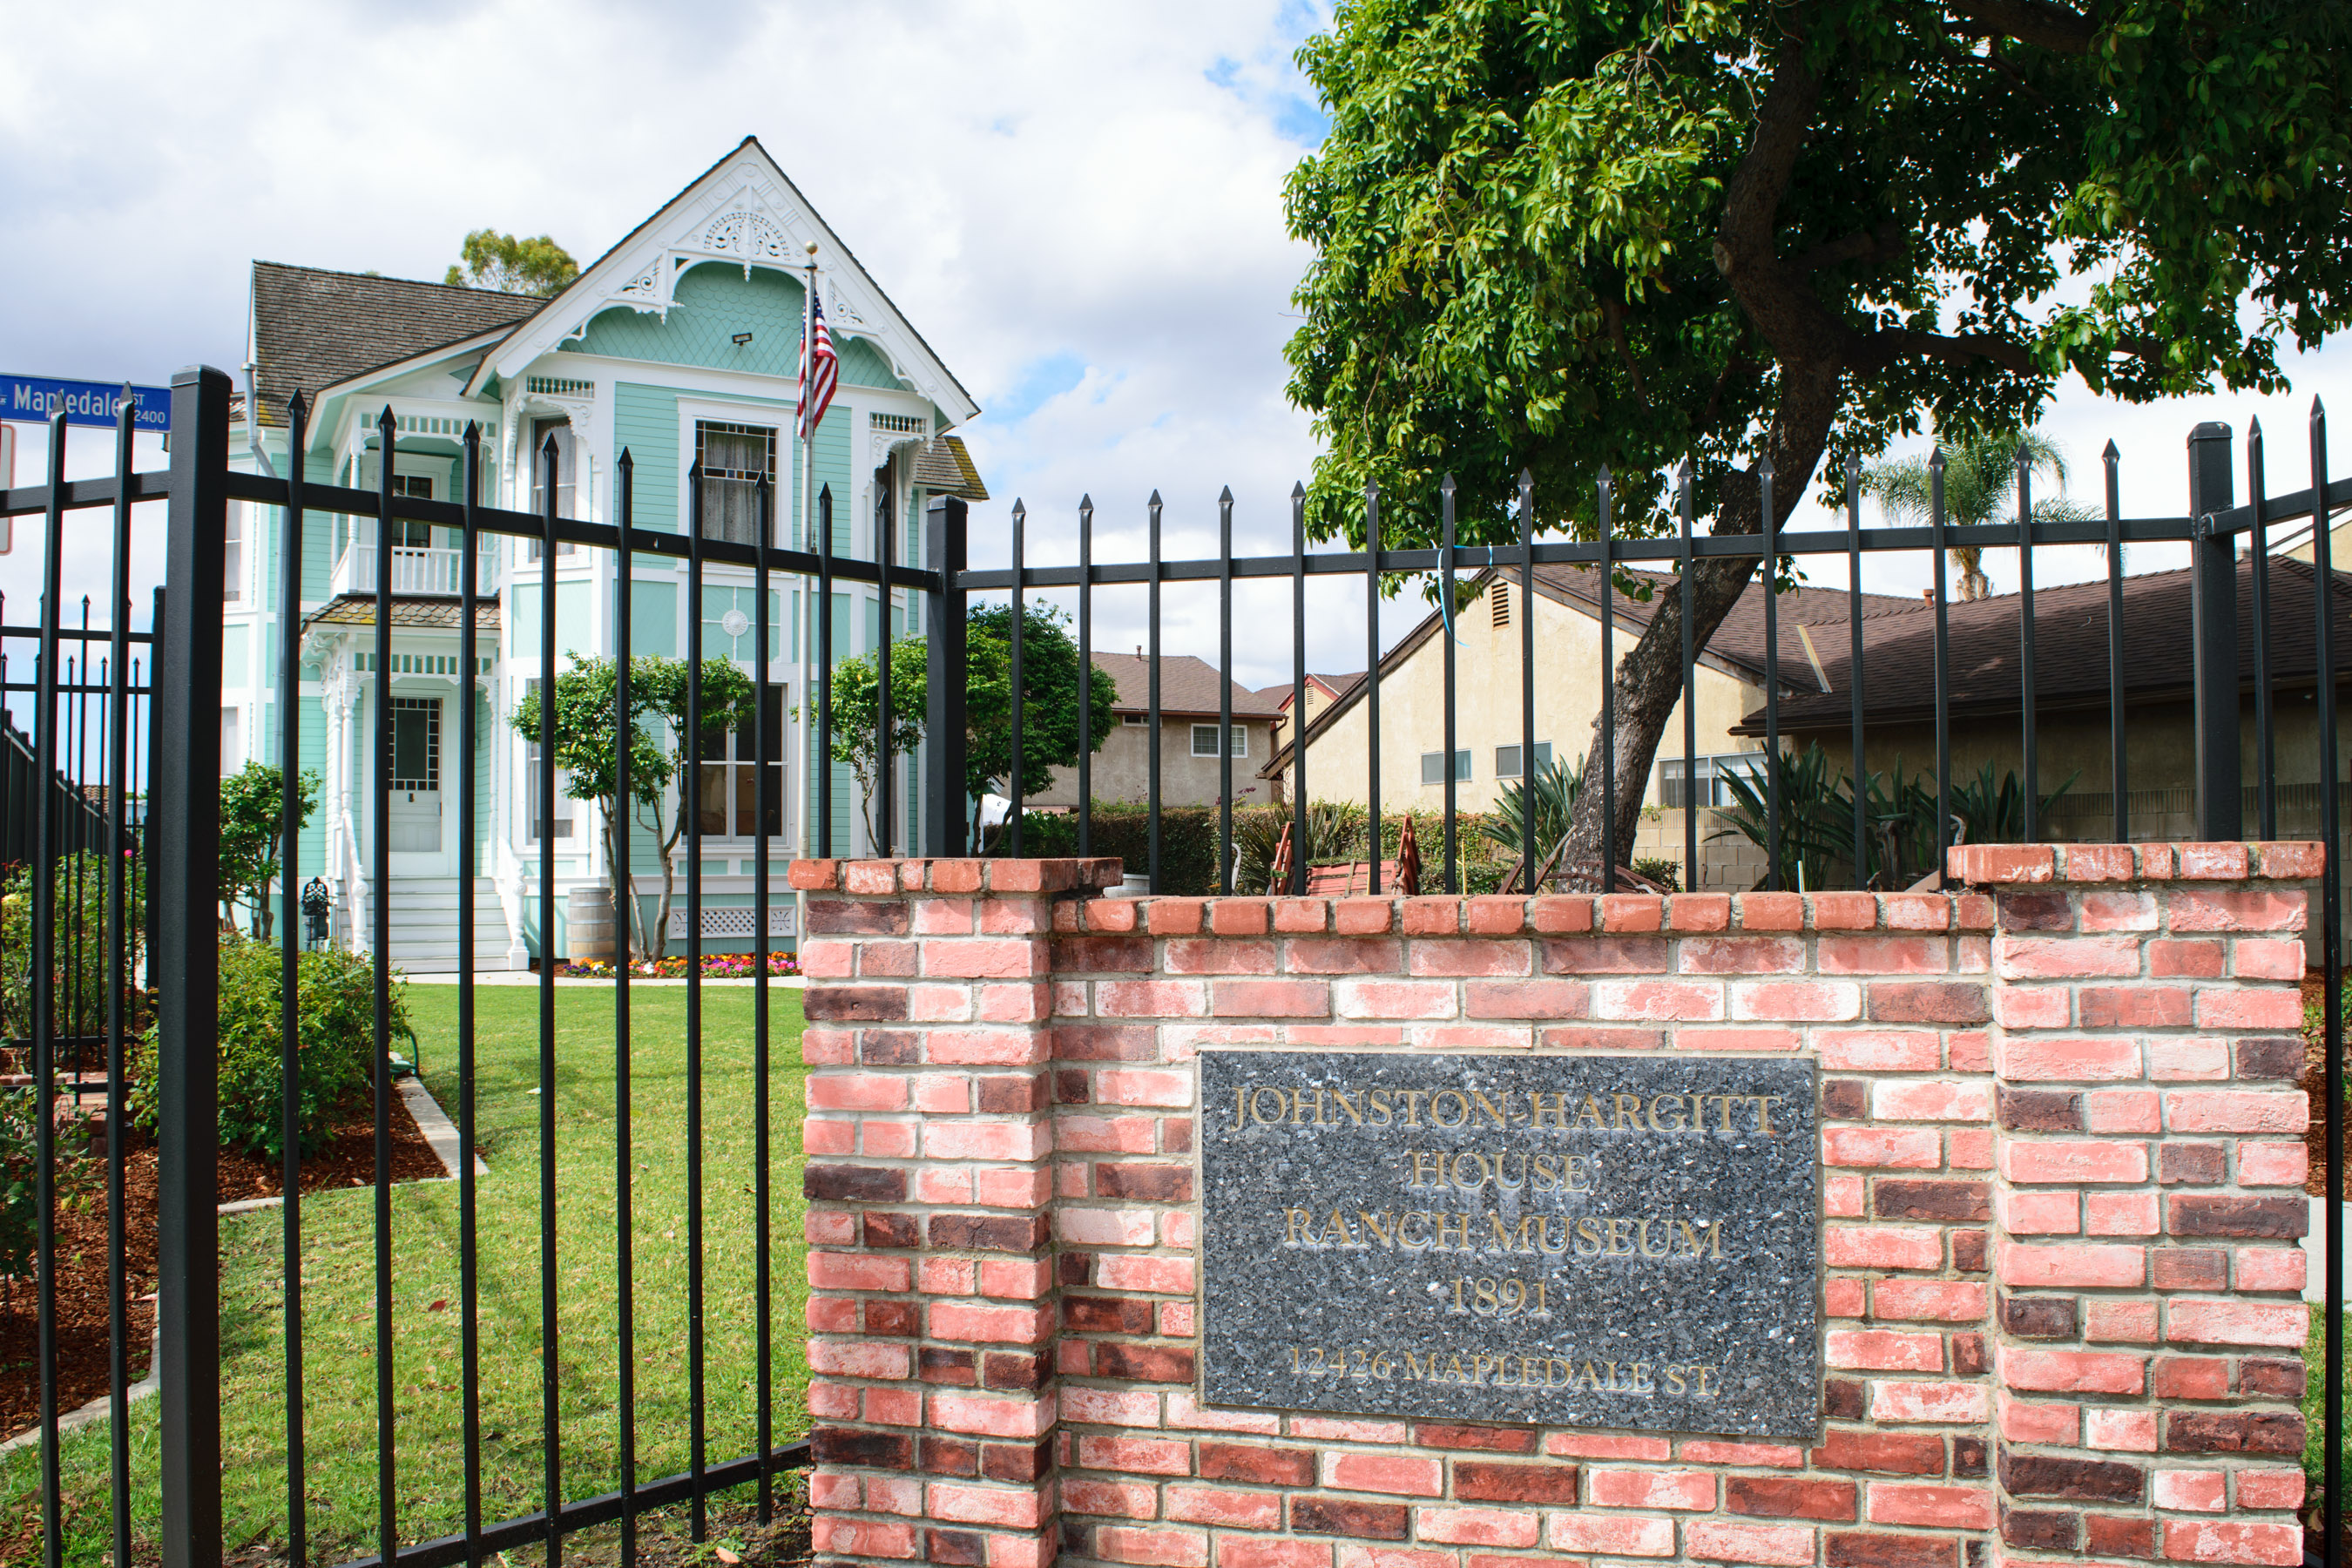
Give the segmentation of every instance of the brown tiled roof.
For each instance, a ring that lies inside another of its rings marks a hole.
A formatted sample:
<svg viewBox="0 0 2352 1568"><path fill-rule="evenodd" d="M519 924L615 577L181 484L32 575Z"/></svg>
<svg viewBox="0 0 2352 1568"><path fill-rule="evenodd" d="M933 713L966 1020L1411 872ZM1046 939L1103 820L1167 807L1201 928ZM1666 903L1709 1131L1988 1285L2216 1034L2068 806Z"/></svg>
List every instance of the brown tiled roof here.
<svg viewBox="0 0 2352 1568"><path fill-rule="evenodd" d="M1843 689L1843 672L1851 657L1849 595L1843 588L1801 587L1777 595L1781 689L1820 689L1799 626L1813 628L1811 641L1834 689ZM1737 665L1760 683L1766 669L1765 593L1761 581L1752 580L1706 645L1706 652L1727 663ZM1646 627L1661 596L1679 592L1675 574L1622 570L1616 610L1618 630L1637 637ZM1866 662L1876 640L1931 607L1918 598L1865 593L1862 596ZM1564 565L1538 565L1535 574L1538 590L1558 601L1576 603L1598 617L1598 572ZM1625 580L1653 590L1648 603L1624 593Z"/></svg>
<svg viewBox="0 0 2352 1568"><path fill-rule="evenodd" d="M971 501L986 501L990 497L962 441L952 434L934 437L917 447L913 471L915 483L935 493L955 495Z"/></svg>
<svg viewBox="0 0 2352 1568"><path fill-rule="evenodd" d="M490 331L510 328L546 302L539 297L256 261L252 279L257 388L263 426L283 426L287 403L297 390L314 394L339 382Z"/></svg>
<svg viewBox="0 0 2352 1568"><path fill-rule="evenodd" d="M1163 716L1215 718L1219 711L1219 677L1214 668L1194 656L1162 656L1160 662L1160 706ZM1095 668L1116 682L1115 711L1147 712L1150 661L1146 658L1097 652L1092 657ZM1231 711L1235 719L1278 718L1277 705L1235 682L1232 686Z"/></svg>
<svg viewBox="0 0 2352 1568"><path fill-rule="evenodd" d="M2036 710L2104 709L2109 701L2109 588L2105 579L2037 590L2034 598ZM2132 702L2184 700L2192 695L2191 574L2184 569L2125 577L2122 581L2125 690ZM2005 595L1948 607L1951 711L1957 718L2021 714L2020 595ZM1930 606L1926 613L1866 631L1864 681L1865 723L1927 721L1935 712L1934 619ZM2300 559L2273 555L2270 566L2269 658L2276 685L2310 685L2315 670L2315 568ZM1845 730L1851 720L1851 689L1842 665L1832 670L1833 692L1782 699L1778 709L1783 731ZM2251 691L2255 668L2252 562L2243 557L2236 569L2241 679ZM2352 671L2352 639L2340 619L2334 652L2340 678ZM2334 594L2339 617L2352 618L2352 579L2337 574ZM1759 709L1735 732L1760 733L1763 721Z"/></svg>
<svg viewBox="0 0 2352 1568"><path fill-rule="evenodd" d="M391 605L391 622L395 627L457 630L462 628L461 602L454 597L395 596ZM341 595L305 618L304 628L320 624L373 626L376 602L373 595ZM497 631L501 626L500 605L496 599L479 599L476 605L477 631Z"/></svg>
<svg viewBox="0 0 2352 1568"><path fill-rule="evenodd" d="M1322 685L1328 696L1336 700L1349 690L1363 679L1363 672L1358 671L1342 674L1318 673L1309 671L1307 680ZM1295 685L1287 680L1256 689L1261 699L1285 708L1296 694Z"/></svg>

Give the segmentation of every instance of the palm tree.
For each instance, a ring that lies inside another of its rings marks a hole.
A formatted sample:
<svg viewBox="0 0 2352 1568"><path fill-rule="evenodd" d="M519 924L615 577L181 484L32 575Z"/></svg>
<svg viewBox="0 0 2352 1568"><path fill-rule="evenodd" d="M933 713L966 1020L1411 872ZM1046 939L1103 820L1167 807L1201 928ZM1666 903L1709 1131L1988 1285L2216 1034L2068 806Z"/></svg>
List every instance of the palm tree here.
<svg viewBox="0 0 2352 1568"><path fill-rule="evenodd" d="M2050 476L2060 493L2033 501L2034 522L2088 521L2105 514L2064 498L2068 471L2063 452L2053 440L2035 430L2009 431L1988 437L1962 436L1939 447L1945 461L1944 489L1946 521L1949 526L1978 526L2014 520L2017 474L2021 465L2032 474ZM1876 496L1890 521L1921 524L1932 521L1932 476L1928 458L1910 458L1872 466L1863 476L1862 488ZM1990 583L1980 568L1981 548L1954 546L1949 552L1959 569L1959 599L1978 601L1989 595Z"/></svg>

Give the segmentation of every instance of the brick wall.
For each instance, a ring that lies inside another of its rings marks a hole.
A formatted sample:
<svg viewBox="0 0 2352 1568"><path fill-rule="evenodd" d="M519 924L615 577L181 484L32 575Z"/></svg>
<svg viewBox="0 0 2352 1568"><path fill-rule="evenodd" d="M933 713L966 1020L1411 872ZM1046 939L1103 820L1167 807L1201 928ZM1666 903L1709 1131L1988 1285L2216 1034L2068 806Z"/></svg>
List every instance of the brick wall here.
<svg viewBox="0 0 2352 1568"><path fill-rule="evenodd" d="M1964 1568L2000 1558L2299 1562L2302 1163L2297 990L2308 846L1977 848L1955 852L1961 893L1345 900L1104 900L1115 861L799 863L792 879L810 891L807 1170L815 1551L824 1560L1022 1565L1062 1558L1170 1568L1506 1568L1538 1558ZM1195 1400L1195 1053L1219 1045L1373 1049L1810 1052L1822 1073L1824 1429L1816 1445L1205 1408Z"/></svg>

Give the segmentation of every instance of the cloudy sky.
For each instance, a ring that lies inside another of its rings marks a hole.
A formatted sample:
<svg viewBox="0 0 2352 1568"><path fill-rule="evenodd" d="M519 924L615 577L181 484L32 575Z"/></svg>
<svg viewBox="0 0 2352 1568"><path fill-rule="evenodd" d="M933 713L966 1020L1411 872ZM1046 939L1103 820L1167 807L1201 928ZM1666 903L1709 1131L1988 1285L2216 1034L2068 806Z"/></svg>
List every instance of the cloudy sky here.
<svg viewBox="0 0 2352 1568"><path fill-rule="evenodd" d="M1076 501L1089 491L1098 507L1098 559L1140 551L1144 498L1156 487L1167 499L1170 553L1210 553L1218 488L1232 485L1247 550L1284 547L1286 492L1312 456L1307 419L1285 402L1281 346L1296 323L1288 298L1307 257L1284 233L1279 187L1324 124L1290 58L1326 13L1322 0L1192 0L1184 5L906 1L889 7L711 0L691 6L535 0L159 7L90 1L14 9L0 61L0 250L13 282L0 321L0 371L160 384L179 365L243 360L247 266L254 258L438 279L470 227L548 234L589 260L747 133L757 134L986 408L967 433L1000 510L1025 498L1038 560L1074 555ZM2123 411L2070 389L2049 422L2087 473L2108 436L2125 447L2127 510L2180 510L2186 429L2207 416L2298 432L2312 392L2352 408L2352 353L2298 365L2296 395L2270 402L2228 397ZM1253 685L1288 678L1287 617L1278 591L1242 610L1241 675ZM1334 583L1309 637L1316 668L1361 668L1360 599ZM1170 590L1168 647L1214 656L1213 605L1195 592ZM1140 641L1139 609L1104 595L1098 647ZM0 591L26 605L35 562L23 551L0 560ZM69 472L103 464L105 435L78 432ZM98 563L79 550L69 559L68 603ZM1872 584L1908 590L1927 574L1913 562ZM1418 616L1408 604L1388 613L1391 637ZM16 472L35 483L41 458L27 448Z"/></svg>

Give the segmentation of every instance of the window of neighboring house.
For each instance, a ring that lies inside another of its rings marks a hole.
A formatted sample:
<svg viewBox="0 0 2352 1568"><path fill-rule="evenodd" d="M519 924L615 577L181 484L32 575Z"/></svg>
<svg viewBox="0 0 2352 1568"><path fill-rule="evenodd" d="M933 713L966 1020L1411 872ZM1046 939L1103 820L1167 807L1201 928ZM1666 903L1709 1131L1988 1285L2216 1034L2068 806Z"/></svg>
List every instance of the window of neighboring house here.
<svg viewBox="0 0 2352 1568"><path fill-rule="evenodd" d="M1191 754L1197 757L1217 757L1217 724L1196 724L1191 725ZM1231 728L1232 754L1236 758L1246 758L1249 754L1247 731L1244 726L1236 724Z"/></svg>
<svg viewBox="0 0 2352 1568"><path fill-rule="evenodd" d="M1521 747L1515 744L1496 747L1495 772L1497 778L1517 778L1521 773L1520 760ZM1538 742L1535 747L1536 767L1538 773L1550 766L1553 748L1549 742Z"/></svg>
<svg viewBox="0 0 2352 1568"><path fill-rule="evenodd" d="M572 837L573 802L564 792L568 775L561 768L555 771L552 826L550 832L547 783L542 764L542 751L535 735L526 738L524 747L525 795L530 805L526 819L530 825L530 837L534 840L551 837L561 840ZM538 692L541 683L537 679L527 679L523 683L526 695Z"/></svg>
<svg viewBox="0 0 2352 1568"><path fill-rule="evenodd" d="M567 419L539 419L530 421L530 510L536 516L543 516L546 503L547 464L544 448L551 436L554 439L558 454L555 503L558 518L576 518L576 480L577 444ZM540 560L542 541L533 537L527 542L526 560ZM559 541L555 551L558 555L574 554L576 546L569 541Z"/></svg>
<svg viewBox="0 0 2352 1568"><path fill-rule="evenodd" d="M1145 727L1147 723L1147 715L1140 713L1121 713L1120 718L1121 725L1131 727Z"/></svg>
<svg viewBox="0 0 2352 1568"><path fill-rule="evenodd" d="M1697 757L1686 779L1685 760L1680 757L1659 760L1661 803L1669 809L1682 808L1692 797L1700 807L1719 807L1734 804L1735 798L1726 779L1737 773L1758 790L1763 787L1763 752L1752 752Z"/></svg>
<svg viewBox="0 0 2352 1568"><path fill-rule="evenodd" d="M226 509L225 547L224 602L241 601L244 580L244 506L233 505Z"/></svg>
<svg viewBox="0 0 2352 1568"><path fill-rule="evenodd" d="M220 769L223 777L237 773L244 764L241 742L240 709L234 707L225 707L221 710L220 756Z"/></svg>
<svg viewBox="0 0 2352 1568"><path fill-rule="evenodd" d="M759 542L759 483L763 479L769 481L772 498L775 473L775 428L768 426L698 420L696 426L697 457L700 464L702 531L704 538L747 544Z"/></svg>
<svg viewBox="0 0 2352 1568"><path fill-rule="evenodd" d="M1438 784L1444 782L1444 752L1431 752L1421 755L1421 782L1424 784ZM1455 752L1454 759L1454 776L1458 782L1471 779L1471 751L1465 749Z"/></svg>
<svg viewBox="0 0 2352 1568"><path fill-rule="evenodd" d="M753 727L707 734L698 749L696 805L700 832L706 837L750 838L757 835L759 820L757 734ZM765 686L761 695L769 728L771 753L767 830L772 837L782 834L783 769L782 760L785 746L783 686L772 683Z"/></svg>

